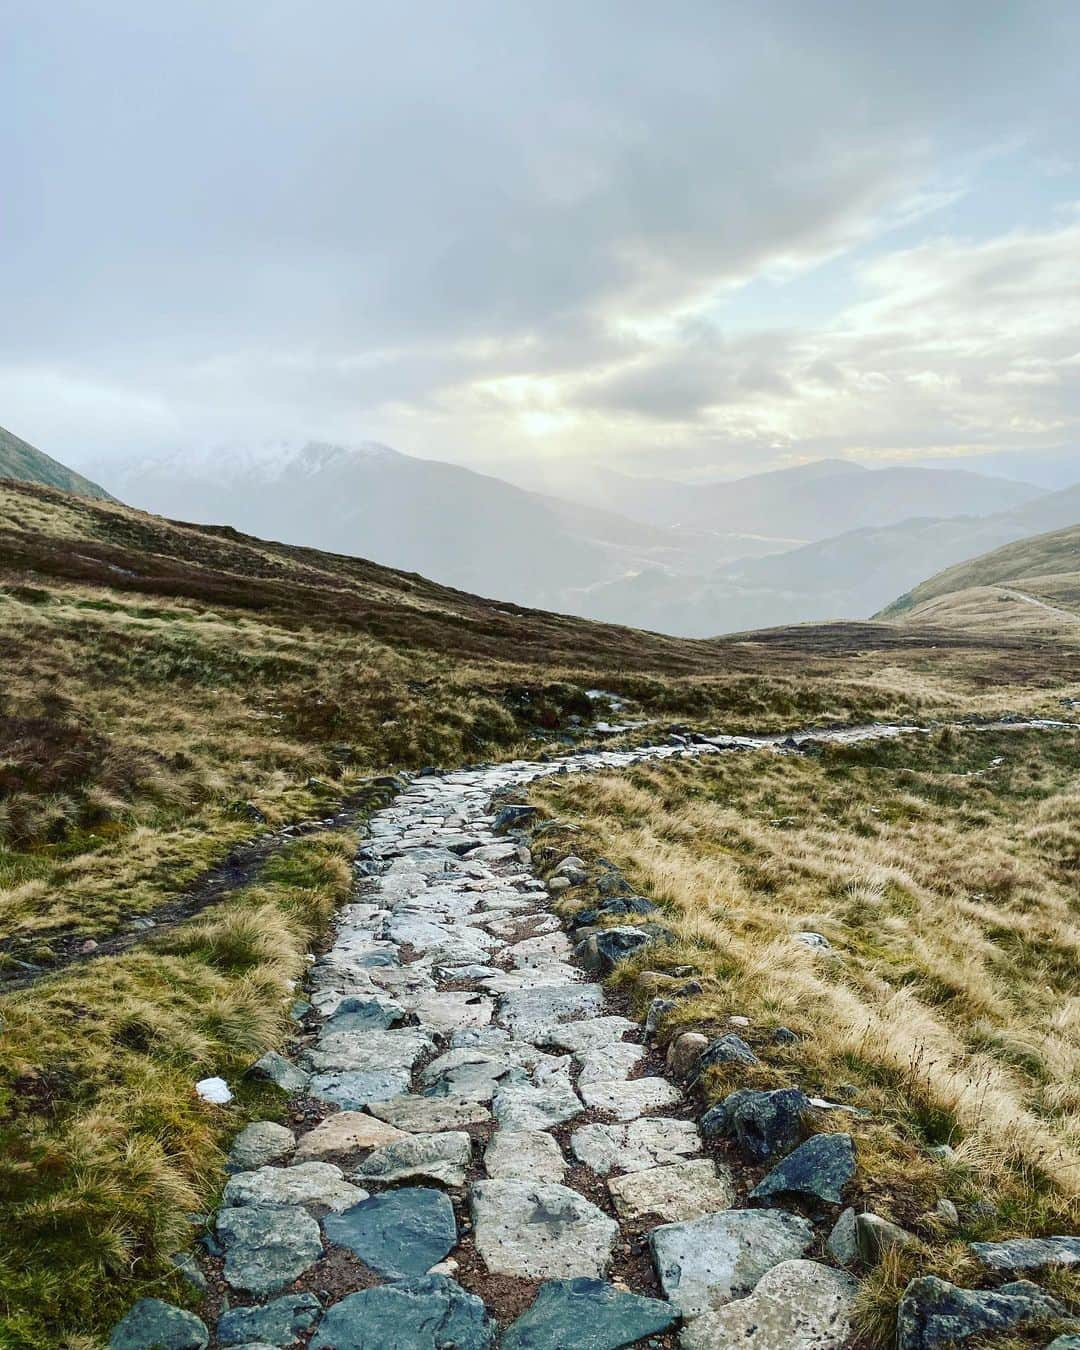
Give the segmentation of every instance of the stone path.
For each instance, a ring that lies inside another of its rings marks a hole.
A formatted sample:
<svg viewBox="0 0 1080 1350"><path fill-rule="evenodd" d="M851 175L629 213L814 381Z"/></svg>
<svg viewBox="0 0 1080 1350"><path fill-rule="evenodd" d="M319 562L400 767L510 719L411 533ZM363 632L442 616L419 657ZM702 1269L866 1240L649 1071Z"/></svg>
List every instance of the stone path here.
<svg viewBox="0 0 1080 1350"><path fill-rule="evenodd" d="M391 805L374 816L358 859L358 897L339 916L335 942L310 970L305 1046L298 1066L267 1055L259 1071L307 1100L309 1127L296 1132L266 1121L246 1127L234 1144L223 1202L206 1242L211 1280L226 1283L226 1303L210 1333L196 1316L144 1299L113 1332L113 1349L309 1345L314 1350L548 1350L680 1345L698 1350L735 1344L755 1350L828 1350L846 1343L855 1279L806 1255L821 1251L855 1164L846 1134L816 1135L790 1153L801 1094L738 1093L702 1120L706 1133L742 1139L757 1160L788 1154L747 1197L730 1170L703 1139L685 1090L667 1078L641 1027L609 1006L550 907L550 895L580 881L578 860L566 859L547 886L535 876L527 847L501 831L525 821L528 811L492 812L491 796L553 773L625 766L646 758L785 744L773 737L673 743L641 750L582 754L555 763L518 762L413 779ZM608 969L621 950L585 939L577 949L593 969ZM706 1049L715 1058L754 1056L736 1035L724 1036ZM814 737L845 740L902 734L902 728L866 728ZM700 1036L684 1049L683 1078L707 1045Z"/></svg>

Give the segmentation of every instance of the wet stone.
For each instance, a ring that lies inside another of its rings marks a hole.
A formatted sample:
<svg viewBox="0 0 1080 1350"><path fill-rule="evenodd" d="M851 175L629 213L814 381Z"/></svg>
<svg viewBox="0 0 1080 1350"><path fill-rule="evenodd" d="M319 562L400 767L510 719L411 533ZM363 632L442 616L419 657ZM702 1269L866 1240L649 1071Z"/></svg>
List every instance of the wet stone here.
<svg viewBox="0 0 1080 1350"><path fill-rule="evenodd" d="M318 1205L334 1210L343 1210L367 1197L365 1192L346 1182L340 1169L332 1164L311 1160L286 1169L269 1166L252 1171L234 1174L225 1185L222 1199L225 1206L259 1205L266 1206Z"/></svg>
<svg viewBox="0 0 1080 1350"><path fill-rule="evenodd" d="M420 1186L389 1191L372 1197L341 1213L328 1215L324 1221L324 1230L329 1241L347 1248L373 1270L391 1280L422 1275L447 1255L457 1241L456 1223L450 1201L442 1191Z"/></svg>
<svg viewBox="0 0 1080 1350"><path fill-rule="evenodd" d="M229 1284L238 1289L255 1294L265 1294L275 1292L305 1272L323 1253L318 1224L304 1209L296 1207L266 1207L249 1205L222 1209L217 1216L216 1229L225 1249L224 1275Z"/></svg>
<svg viewBox="0 0 1080 1350"><path fill-rule="evenodd" d="M314 1325L322 1310L319 1300L312 1293L280 1297L264 1305L247 1308L233 1308L223 1313L217 1322L216 1335L222 1346L239 1346L248 1343L262 1343L279 1347L291 1347L302 1333L308 1331Z"/></svg>
<svg viewBox="0 0 1080 1350"><path fill-rule="evenodd" d="M679 1162L701 1151L701 1139L693 1123L669 1118L642 1118L627 1124L589 1124L575 1130L571 1137L571 1149L575 1156L599 1175L607 1175L613 1172L633 1172Z"/></svg>
<svg viewBox="0 0 1080 1350"><path fill-rule="evenodd" d="M471 1158L471 1138L465 1132L445 1132L431 1134L407 1134L397 1141L372 1153L353 1175L356 1180L386 1183L410 1179L431 1181L448 1186L464 1186L465 1173Z"/></svg>
<svg viewBox="0 0 1080 1350"><path fill-rule="evenodd" d="M489 1177L530 1181L561 1182L565 1173L566 1164L557 1142L550 1134L540 1130L521 1130L499 1129L490 1141L484 1156L484 1166Z"/></svg>
<svg viewBox="0 0 1080 1350"><path fill-rule="evenodd" d="M469 1191L477 1247L490 1272L536 1279L556 1279L587 1276L599 1278L607 1269L618 1230L616 1223L577 1192L558 1184L513 1180L488 1180L474 1183Z"/></svg>
<svg viewBox="0 0 1080 1350"><path fill-rule="evenodd" d="M427 1275L353 1293L328 1310L308 1350L490 1350L494 1343L494 1328L480 1299L443 1275Z"/></svg>
<svg viewBox="0 0 1080 1350"><path fill-rule="evenodd" d="M293 1151L296 1142L293 1132L284 1126L272 1121L255 1121L246 1126L234 1139L227 1160L227 1170L231 1172L246 1171L279 1161Z"/></svg>
<svg viewBox="0 0 1080 1350"><path fill-rule="evenodd" d="M609 1181L609 1189L617 1212L623 1219L634 1219L653 1214L668 1222L689 1220L728 1208L735 1201L734 1185L729 1171L706 1159L698 1159L623 1174Z"/></svg>
<svg viewBox="0 0 1080 1350"><path fill-rule="evenodd" d="M777 1210L728 1210L694 1220L657 1227L650 1235L650 1244L663 1290L684 1316L691 1317L750 1294L762 1276L775 1265L802 1257L814 1240L814 1228L804 1218Z"/></svg>
<svg viewBox="0 0 1080 1350"><path fill-rule="evenodd" d="M113 1329L108 1345L110 1350L205 1350L209 1339L206 1326L195 1314L173 1306L155 1298L146 1298L138 1301Z"/></svg>
<svg viewBox="0 0 1080 1350"><path fill-rule="evenodd" d="M679 1341L684 1350L728 1350L735 1345L750 1350L839 1350L848 1343L851 1330L851 1310L859 1284L852 1276L812 1261L794 1260L779 1264L764 1274L751 1295L714 1311L708 1311L688 1323Z"/></svg>
<svg viewBox="0 0 1080 1350"><path fill-rule="evenodd" d="M572 1347L576 1350L618 1350L649 1336L662 1334L674 1323L678 1312L667 1302L630 1293L603 1281L583 1278L550 1281L542 1286L531 1308L508 1328L501 1340L501 1350L553 1350L557 1347Z"/></svg>

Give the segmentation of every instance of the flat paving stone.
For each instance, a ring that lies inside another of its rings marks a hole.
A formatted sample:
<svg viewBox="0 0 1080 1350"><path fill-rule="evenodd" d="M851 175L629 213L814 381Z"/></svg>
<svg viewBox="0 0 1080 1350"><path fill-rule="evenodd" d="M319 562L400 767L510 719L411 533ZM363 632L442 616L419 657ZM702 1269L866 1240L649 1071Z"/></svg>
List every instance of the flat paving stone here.
<svg viewBox="0 0 1080 1350"><path fill-rule="evenodd" d="M650 1233L650 1244L663 1291L687 1318L751 1294L763 1274L781 1262L801 1258L814 1241L814 1229L806 1219L780 1210L728 1210L702 1218L658 1227Z"/></svg>
<svg viewBox="0 0 1080 1350"><path fill-rule="evenodd" d="M381 1148L407 1137L406 1133L362 1111L342 1111L330 1115L314 1128L300 1138L294 1157L298 1163L334 1156L345 1156L359 1151Z"/></svg>
<svg viewBox="0 0 1080 1350"><path fill-rule="evenodd" d="M411 1133L429 1133L455 1129L474 1124L486 1124L492 1120L491 1112L483 1103L455 1097L431 1097L408 1094L389 1100L369 1104L371 1114L403 1131Z"/></svg>
<svg viewBox="0 0 1080 1350"><path fill-rule="evenodd" d="M269 1166L233 1175L225 1185L222 1201L225 1206L259 1205L266 1206L316 1205L335 1210L342 1210L366 1198L367 1193L347 1182L338 1166L324 1162L312 1161L285 1168Z"/></svg>
<svg viewBox="0 0 1080 1350"><path fill-rule="evenodd" d="M261 1343L279 1347L293 1346L302 1332L310 1330L323 1310L318 1298L309 1293L279 1297L261 1306L232 1308L223 1313L218 1320L215 1331L218 1342L223 1346L239 1346Z"/></svg>
<svg viewBox="0 0 1080 1350"><path fill-rule="evenodd" d="M310 1344L308 1350L489 1350L494 1345L495 1329L480 1298L467 1292L447 1276L429 1275L352 1293L329 1309Z"/></svg>
<svg viewBox="0 0 1080 1350"><path fill-rule="evenodd" d="M748 1350L842 1350L851 1335L851 1312L859 1284L851 1275L808 1260L791 1260L777 1265L763 1275L752 1294L715 1311L709 1311L687 1323L679 1340L683 1350L728 1350L735 1345Z"/></svg>
<svg viewBox="0 0 1080 1350"><path fill-rule="evenodd" d="M426 1180L453 1187L464 1186L467 1167L471 1159L471 1138L466 1132L441 1132L430 1134L405 1134L397 1141L370 1154L353 1174L355 1180L386 1183L407 1180Z"/></svg>
<svg viewBox="0 0 1080 1350"><path fill-rule="evenodd" d="M322 1254L322 1243L318 1223L301 1207L269 1207L247 1205L220 1209L216 1222L216 1230L225 1248L224 1276L233 1288L254 1294L274 1293L304 1273Z"/></svg>
<svg viewBox="0 0 1080 1350"><path fill-rule="evenodd" d="M499 1006L498 1018L510 1031L513 1039L538 1043L540 1038L557 1025L579 1017L595 1016L603 1007L603 990L598 984L580 984L541 986L530 989L524 989L504 995Z"/></svg>
<svg viewBox="0 0 1080 1350"><path fill-rule="evenodd" d="M617 1214L624 1219L636 1219L653 1213L668 1223L689 1220L729 1208L735 1200L734 1182L729 1169L708 1159L697 1159L623 1174L608 1181L608 1186Z"/></svg>
<svg viewBox="0 0 1080 1350"><path fill-rule="evenodd" d="M110 1350L205 1350L209 1337L205 1324L194 1314L154 1298L144 1298L135 1303L113 1330L108 1344Z"/></svg>
<svg viewBox="0 0 1080 1350"><path fill-rule="evenodd" d="M581 1097L587 1107L612 1114L621 1120L631 1120L652 1111L679 1104L683 1099L679 1090L665 1079L657 1077L647 1077L623 1082L615 1081L600 1082L583 1085L580 1090Z"/></svg>
<svg viewBox="0 0 1080 1350"><path fill-rule="evenodd" d="M645 1057L645 1047L628 1042L616 1042L595 1047L578 1055L580 1066L578 1085L584 1086L592 1083L625 1080Z"/></svg>
<svg viewBox="0 0 1080 1350"><path fill-rule="evenodd" d="M500 1086L493 1099L493 1113L500 1126L509 1130L543 1130L571 1119L583 1111L582 1103L569 1081L555 1079L541 1084L523 1083L511 1083Z"/></svg>
<svg viewBox="0 0 1080 1350"><path fill-rule="evenodd" d="M477 1249L491 1273L535 1279L564 1279L579 1276L602 1277L610 1262L612 1248L619 1231L616 1222L577 1192L558 1184L504 1179L473 1182L469 1192Z"/></svg>
<svg viewBox="0 0 1080 1350"><path fill-rule="evenodd" d="M250 1123L235 1137L229 1152L226 1167L229 1172L246 1171L281 1160L293 1151L296 1141L293 1131L273 1121L256 1121Z"/></svg>
<svg viewBox="0 0 1080 1350"><path fill-rule="evenodd" d="M456 1222L450 1201L442 1191L423 1187L407 1187L373 1196L340 1214L330 1214L322 1221L327 1240L351 1250L366 1266L388 1279L400 1279L424 1274L450 1252L457 1240Z"/></svg>
<svg viewBox="0 0 1080 1350"><path fill-rule="evenodd" d="M409 1009L416 1017L422 1027L444 1032L467 1027L486 1027L491 1021L494 1008L494 1000L488 996L467 991L453 991L442 993L428 993L409 1000Z"/></svg>
<svg viewBox="0 0 1080 1350"><path fill-rule="evenodd" d="M608 1350L619 1350L649 1336L663 1334L677 1318L677 1311L667 1302L630 1293L604 1281L582 1278L552 1281L542 1286L532 1306L507 1329L500 1342L501 1350Z"/></svg>
<svg viewBox="0 0 1080 1350"><path fill-rule="evenodd" d="M354 1071L330 1072L314 1075L308 1085L308 1094L317 1099L348 1109L357 1109L378 1102L390 1100L406 1093L411 1085L411 1073L407 1070L387 1070L383 1071Z"/></svg>
<svg viewBox="0 0 1080 1350"><path fill-rule="evenodd" d="M972 1252L981 1264L994 1271L1011 1272L1080 1266L1080 1236L1054 1236L1044 1238L1017 1238L999 1242L977 1242L970 1244Z"/></svg>
<svg viewBox="0 0 1080 1350"><path fill-rule="evenodd" d="M411 1070L418 1060L436 1048L430 1036L416 1029L374 1030L322 1035L312 1050L307 1053L306 1060L314 1072L344 1071L379 1072L390 1070Z"/></svg>
<svg viewBox="0 0 1080 1350"><path fill-rule="evenodd" d="M570 1141L572 1153L601 1176L614 1172L633 1172L678 1162L701 1152L702 1140L693 1122L661 1117L644 1117L626 1124L588 1124L574 1131Z"/></svg>
<svg viewBox="0 0 1080 1350"><path fill-rule="evenodd" d="M640 1030L637 1024L624 1017L616 1015L607 1015L550 1027L544 1030L536 1043L562 1052L581 1053L602 1046L622 1041L626 1033Z"/></svg>
<svg viewBox="0 0 1080 1350"><path fill-rule="evenodd" d="M566 1171L566 1163L559 1145L553 1136L541 1130L498 1129L484 1153L484 1166L489 1177L530 1181L561 1182Z"/></svg>

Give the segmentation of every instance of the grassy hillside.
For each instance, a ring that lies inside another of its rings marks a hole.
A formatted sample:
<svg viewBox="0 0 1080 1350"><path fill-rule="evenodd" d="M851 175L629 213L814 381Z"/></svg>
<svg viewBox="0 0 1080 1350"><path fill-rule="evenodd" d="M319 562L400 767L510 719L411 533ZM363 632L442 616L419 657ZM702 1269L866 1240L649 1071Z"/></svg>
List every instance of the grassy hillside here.
<svg viewBox="0 0 1080 1350"><path fill-rule="evenodd" d="M1080 726L1059 732L953 731L794 756L747 755L639 767L629 773L544 782L533 795L571 834L545 827L554 859L562 842L587 860L603 858L621 869L634 891L657 901L678 940L620 966L618 979L640 1007L679 986L691 965L703 990L679 1002L664 1024L665 1043L687 1029L720 1036L733 1015L750 1019L743 1030L761 1062L711 1069L705 1096L714 1101L737 1089L794 1086L846 1106L823 1127L853 1132L859 1168L850 1203L888 1218L912 1231L918 1243L869 1272L860 1295L861 1346L893 1346L896 1300L912 1276L932 1273L966 1286L987 1284L966 1242L1076 1231L1080 1210L1080 1028L1075 979L1080 950L1074 871L1080 844ZM817 952L792 936L804 930L824 935L830 950ZM956 1204L960 1226L945 1224L935 1209L941 1199ZM1063 1296L1080 1299L1076 1273L1056 1286ZM600 893L587 888L571 906L592 904ZM778 1026L796 1037L778 1044Z"/></svg>
<svg viewBox="0 0 1080 1350"><path fill-rule="evenodd" d="M0 426L0 478L45 485L90 498L111 499L104 489L58 462Z"/></svg>
<svg viewBox="0 0 1080 1350"><path fill-rule="evenodd" d="M214 1073L237 1083L244 1064L289 1039L291 986L349 888L353 831L389 788L377 778L395 770L557 750L586 734L592 687L614 691L663 732L673 722L732 729L1056 707L1062 693L1077 693L1074 654L1054 645L884 624L823 625L702 643L666 638L486 601L358 560L253 540L230 530L171 523L121 506L31 485L0 484L0 992L0 1252L0 1346L86 1350L137 1293L189 1298L167 1257L190 1236L189 1214L207 1207L222 1176L221 1143L248 1117L276 1109L252 1084L242 1085L228 1114L197 1101L192 1083ZM333 826L282 836L291 824L329 819Z"/></svg>
<svg viewBox="0 0 1080 1350"><path fill-rule="evenodd" d="M1068 640L1079 636L1073 630L1080 622L1080 524L1061 530L1026 538L942 571L892 603L877 617L968 628L1052 630Z"/></svg>

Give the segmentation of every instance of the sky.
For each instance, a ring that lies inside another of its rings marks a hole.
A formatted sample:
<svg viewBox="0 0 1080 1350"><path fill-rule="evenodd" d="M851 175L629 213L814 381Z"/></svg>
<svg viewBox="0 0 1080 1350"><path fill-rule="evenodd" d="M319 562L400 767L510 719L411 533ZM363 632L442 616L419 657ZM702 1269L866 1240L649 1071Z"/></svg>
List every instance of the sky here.
<svg viewBox="0 0 1080 1350"><path fill-rule="evenodd" d="M874 463L950 463L1061 484L1080 478L1080 8L1073 3L875 3L592 0L392 0L187 0L180 6L133 0L0 0L0 423L74 466L282 440L382 441L408 453L496 471L581 461L690 479L725 477L836 455Z"/></svg>

